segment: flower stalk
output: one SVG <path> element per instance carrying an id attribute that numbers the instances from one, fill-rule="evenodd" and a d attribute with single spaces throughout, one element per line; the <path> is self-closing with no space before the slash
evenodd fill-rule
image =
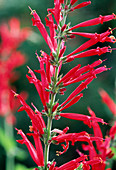
<path id="1" fill-rule="evenodd" d="M 54 105 L 57 92 L 56 93 L 57 87 L 58 76 L 59 62 L 59 56 L 61 48 L 62 39 L 58 39 L 58 43 L 56 51 L 56 60 L 57 64 L 56 62 L 55 73 L 54 78 L 53 85 L 52 89 L 54 89 L 54 92 L 51 94 L 50 107 L 48 111 L 48 115 L 47 130 L 47 139 L 45 143 L 45 147 L 44 156 L 45 164 L 44 166 L 45 170 L 49 169 L 47 167 L 47 166 L 49 158 L 49 153 L 50 145 L 51 135 L 52 123 L 53 119 L 52 110 Z M 64 20 L 63 25 L 64 25 L 66 21 L 66 16 L 64 13 L 64 18 L 63 22 Z M 60 29 L 58 34 L 60 37 L 61 31 Z"/>

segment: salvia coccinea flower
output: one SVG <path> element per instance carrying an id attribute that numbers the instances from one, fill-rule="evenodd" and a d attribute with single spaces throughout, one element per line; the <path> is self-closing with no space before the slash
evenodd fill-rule
<path id="1" fill-rule="evenodd" d="M 113 100 L 108 94 L 105 90 L 101 89 L 100 91 L 99 89 L 99 93 L 102 99 L 102 102 L 105 103 L 114 116 L 116 116 L 116 104 Z"/>
<path id="2" fill-rule="evenodd" d="M 37 142 L 38 148 L 37 145 L 35 150 L 35 148 L 32 144 L 28 139 L 25 134 L 24 134 L 22 130 L 19 130 L 16 128 L 18 134 L 22 136 L 20 137 L 24 138 L 20 140 L 17 140 L 18 143 L 25 144 L 27 147 L 31 156 L 35 163 L 39 166 L 43 166 L 44 165 L 44 161 L 43 154 L 40 152 L 43 152 L 42 146 L 40 142 L 39 136 L 36 135 L 38 134 L 35 134 L 33 135 L 35 140 L 37 140 Z"/>

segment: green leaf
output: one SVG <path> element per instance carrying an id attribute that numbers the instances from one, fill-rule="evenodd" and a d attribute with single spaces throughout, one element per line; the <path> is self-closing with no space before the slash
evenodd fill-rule
<path id="1" fill-rule="evenodd" d="M 113 158 L 112 159 L 116 160 L 116 148 L 115 147 L 111 147 L 111 149 L 114 154 Z"/>
<path id="2" fill-rule="evenodd" d="M 11 137 L 6 135 L 4 131 L 0 128 L 0 144 L 2 145 L 6 152 L 12 152 L 12 154 L 14 154 L 13 151 L 14 153 L 14 149 L 16 146 L 16 141 Z"/>

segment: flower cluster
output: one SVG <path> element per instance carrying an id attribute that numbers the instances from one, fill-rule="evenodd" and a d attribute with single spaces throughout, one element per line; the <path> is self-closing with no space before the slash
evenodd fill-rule
<path id="1" fill-rule="evenodd" d="M 70 62 L 76 58 L 87 57 L 96 55 L 100 55 L 112 51 L 111 47 L 98 47 L 95 49 L 87 49 L 99 42 L 103 43 L 106 42 L 115 43 L 116 41 L 115 37 L 111 35 L 114 29 L 110 28 L 101 34 L 94 33 L 76 32 L 72 32 L 76 29 L 82 27 L 87 27 L 103 23 L 111 20 L 116 19 L 116 15 L 114 14 L 103 16 L 100 15 L 98 18 L 93 19 L 83 22 L 71 27 L 70 23 L 66 24 L 66 19 L 68 14 L 73 11 L 91 4 L 91 1 L 87 1 L 76 5 L 77 0 L 54 0 L 54 8 L 49 8 L 47 17 L 45 18 L 46 24 L 49 29 L 50 35 L 48 34 L 46 29 L 39 16 L 36 12 L 29 7 L 31 11 L 33 26 L 37 27 L 42 35 L 50 50 L 50 54 L 45 53 L 47 52 L 42 51 L 40 56 L 36 53 L 37 58 L 40 64 L 40 69 L 34 71 L 40 74 L 42 80 L 39 80 L 34 72 L 28 67 L 29 71 L 27 77 L 30 83 L 34 84 L 36 88 L 40 98 L 43 105 L 43 110 L 41 111 L 38 110 L 32 102 L 32 105 L 35 111 L 28 105 L 20 95 L 14 92 L 14 94 L 19 100 L 22 105 L 18 111 L 22 111 L 25 110 L 32 121 L 32 125 L 30 127 L 30 133 L 26 135 L 32 136 L 34 140 L 35 146 L 30 142 L 22 130 L 16 129 L 23 139 L 16 141 L 20 143 L 26 145 L 29 151 L 32 158 L 38 167 L 34 170 L 40 169 L 41 170 L 72 170 L 80 168 L 87 170 L 91 168 L 96 170 L 101 168 L 103 170 L 105 169 L 106 163 L 106 157 L 110 158 L 113 155 L 110 149 L 109 142 L 109 137 L 104 139 L 100 128 L 98 122 L 106 124 L 103 119 L 96 117 L 94 112 L 89 108 L 88 108 L 90 116 L 74 113 L 62 113 L 62 111 L 68 108 L 79 101 L 83 95 L 82 91 L 87 88 L 87 86 L 98 76 L 96 75 L 111 69 L 104 66 L 99 66 L 103 61 L 100 59 L 92 63 L 85 66 L 81 66 L 81 64 L 79 64 L 73 68 L 66 74 L 64 76 L 60 75 L 60 71 L 63 64 Z M 88 150 L 90 155 L 85 155 L 79 152 L 80 156 L 79 158 L 70 161 L 58 167 L 55 161 L 49 161 L 49 152 L 51 144 L 55 144 L 66 143 L 60 145 L 63 147 L 63 151 L 57 151 L 57 155 L 60 155 L 67 151 L 70 141 L 73 146 L 77 141 L 87 142 L 88 146 L 83 144 L 83 150 Z M 81 121 L 88 126 L 93 129 L 94 134 L 89 134 L 85 131 L 80 132 L 76 133 L 67 133 L 69 128 L 67 126 L 64 130 L 56 129 L 52 129 L 52 123 L 53 119 L 59 119 L 62 117 Z M 81 36 L 90 39 L 75 49 L 74 51 L 67 55 L 64 55 L 66 48 L 65 42 L 70 38 L 74 38 L 76 36 Z M 60 104 L 60 101 L 56 101 L 56 96 L 58 93 L 62 95 L 66 92 L 66 86 L 78 82 L 79 84 L 75 90 L 70 94 L 64 102 Z M 46 116 L 48 121 L 46 125 L 42 116 Z M 98 152 L 97 152 L 93 143 L 95 141 Z M 42 140 L 44 145 L 44 150 L 42 144 Z"/>
<path id="2" fill-rule="evenodd" d="M 15 122 L 15 118 L 13 114 L 12 113 L 17 107 L 18 101 L 17 104 L 15 100 L 13 100 L 13 96 L 10 89 L 11 89 L 11 82 L 15 81 L 18 77 L 18 76 L 14 70 L 16 68 L 24 64 L 25 60 L 25 56 L 19 51 L 17 51 L 17 49 L 22 42 L 26 40 L 30 33 L 29 29 L 27 28 L 20 29 L 20 23 L 18 19 L 14 18 L 13 18 L 9 20 L 9 25 L 8 25 L 4 23 L 0 26 L 0 36 L 1 40 L 0 47 L 0 79 L 1 77 L 0 86 L 0 116 L 5 116 L 8 123 L 12 124 Z"/>

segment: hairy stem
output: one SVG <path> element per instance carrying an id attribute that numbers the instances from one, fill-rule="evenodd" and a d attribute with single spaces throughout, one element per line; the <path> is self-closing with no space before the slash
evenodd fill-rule
<path id="1" fill-rule="evenodd" d="M 46 170 L 48 169 L 47 165 L 49 158 L 49 154 L 50 144 L 51 136 L 52 122 L 53 118 L 52 113 L 52 109 L 54 105 L 55 100 L 57 92 L 56 91 L 57 86 L 56 88 L 56 86 L 58 78 L 58 75 L 59 63 L 60 65 L 59 60 L 59 55 L 61 47 L 62 39 L 59 38 L 58 40 L 56 52 L 56 63 L 57 61 L 56 66 L 54 78 L 53 87 L 53 93 L 51 95 L 50 107 L 48 113 L 47 128 L 47 135 L 45 144 L 44 157 L 45 162 L 44 169 Z M 68 14 L 64 13 L 63 18 L 64 18 L 63 21 L 63 25 L 65 24 L 67 15 Z M 60 38 L 61 31 L 61 29 L 58 34 Z"/>

